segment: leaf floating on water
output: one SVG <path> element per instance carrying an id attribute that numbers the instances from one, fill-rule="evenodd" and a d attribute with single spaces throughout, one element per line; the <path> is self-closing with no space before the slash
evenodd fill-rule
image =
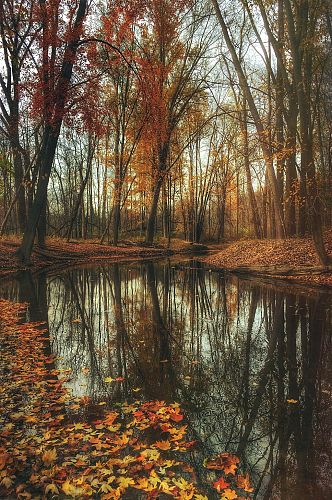
<path id="1" fill-rule="evenodd" d="M 156 441 L 155 444 L 156 447 L 162 450 L 167 450 L 171 449 L 171 445 L 169 441 Z"/>
<path id="2" fill-rule="evenodd" d="M 249 474 L 245 474 L 247 475 L 238 475 L 237 478 L 237 486 L 247 492 L 253 492 L 254 490 L 252 486 L 250 484 Z"/>
<path id="3" fill-rule="evenodd" d="M 14 367 L 4 372 L 4 382 L 0 391 L 0 397 L 14 387 L 21 399 L 4 406 L 4 414 L 0 460 L 0 498 L 16 498 L 28 499 L 50 497 L 119 499 L 126 495 L 134 499 L 135 490 L 141 490 L 150 499 L 163 495 L 184 500 L 208 500 L 204 489 L 206 485 L 199 487 L 187 452 L 196 442 L 186 440 L 187 428 L 179 402 L 168 403 L 156 400 L 144 402 L 137 400 L 131 403 L 117 403 L 108 409 L 106 401 L 92 402 L 91 397 L 73 398 L 65 386 L 66 378 L 59 378 L 60 371 L 48 365 L 55 361 L 54 357 L 45 356 L 43 346 L 43 334 L 31 324 L 17 325 L 18 311 L 25 310 L 23 306 L 0 300 L 0 310 L 7 307 L 8 313 L 1 312 L 5 328 L 0 328 L 0 341 L 9 346 L 0 360 L 0 366 Z M 236 489 L 241 487 L 251 488 L 248 475 L 215 480 L 215 487 L 225 500 L 233 500 Z M 237 467 L 238 458 L 226 453 L 206 461 L 206 465 L 212 469 L 221 469 L 227 474 L 232 474 Z M 22 423 L 33 429 L 27 438 L 22 438 Z M 109 382 L 120 382 L 124 377 L 106 377 Z M 92 420 L 86 419 L 92 405 L 94 416 Z M 6 313 L 11 319 L 6 321 Z M 6 394 L 6 402 L 11 399 Z"/>
<path id="4" fill-rule="evenodd" d="M 230 474 L 234 475 L 237 468 L 237 464 L 239 463 L 239 459 L 237 456 L 227 453 L 221 453 L 211 460 L 207 460 L 204 464 L 206 468 L 214 470 L 223 470 L 226 474 Z"/>
<path id="5" fill-rule="evenodd" d="M 221 495 L 221 500 L 233 500 L 238 498 L 238 496 L 235 490 L 231 489 L 226 489 L 225 491 L 224 489 L 222 496 Z"/>
<path id="6" fill-rule="evenodd" d="M 230 483 L 225 481 L 224 477 L 220 477 L 218 480 L 213 483 L 214 488 L 220 493 L 223 489 L 224 490 L 230 486 Z"/>

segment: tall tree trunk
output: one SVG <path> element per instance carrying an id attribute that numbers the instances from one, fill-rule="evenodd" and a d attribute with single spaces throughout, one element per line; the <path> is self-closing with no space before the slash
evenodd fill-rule
<path id="1" fill-rule="evenodd" d="M 244 99 L 243 120 L 241 120 L 241 125 L 243 137 L 243 143 L 244 161 L 246 176 L 248 194 L 252 220 L 254 228 L 256 238 L 261 239 L 263 235 L 260 218 L 259 216 L 256 198 L 252 184 L 251 171 L 250 169 L 249 156 L 248 129 L 247 128 L 247 116 L 246 103 Z"/>
<path id="2" fill-rule="evenodd" d="M 119 239 L 120 228 L 121 220 L 121 197 L 122 183 L 118 183 L 118 184 L 115 188 L 115 197 L 113 211 L 113 243 L 116 247 L 118 245 Z"/>
<path id="3" fill-rule="evenodd" d="M 68 44 L 64 53 L 62 65 L 58 82 L 55 91 L 56 99 L 54 107 L 54 122 L 45 126 L 42 145 L 37 163 L 41 164 L 40 174 L 38 180 L 36 194 L 29 213 L 25 231 L 21 244 L 16 254 L 21 261 L 26 264 L 30 264 L 30 260 L 36 232 L 38 224 L 44 205 L 46 205 L 48 184 L 51 171 L 65 111 L 65 106 L 77 51 L 82 30 L 82 24 L 86 13 L 87 5 L 87 0 L 80 0 L 73 28 L 74 37 Z"/>
<path id="4" fill-rule="evenodd" d="M 41 151 L 41 155 L 43 159 L 42 168 L 38 180 L 37 189 L 29 214 L 22 242 L 17 252 L 17 256 L 24 264 L 29 264 L 37 228 L 40 217 L 43 210 L 46 205 L 47 195 L 47 190 L 49 179 L 60 131 L 59 126 L 56 130 L 52 130 L 50 134 L 48 134 L 48 140 L 46 146 Z"/>
<path id="5" fill-rule="evenodd" d="M 296 96 L 292 95 L 290 98 L 289 111 L 287 119 L 287 126 L 286 149 L 287 153 L 286 164 L 286 185 L 285 208 L 285 219 L 286 231 L 288 236 L 294 236 L 296 233 L 296 207 L 297 185 L 296 158 L 296 142 L 297 124 L 298 110 Z"/>
<path id="6" fill-rule="evenodd" d="M 21 232 L 23 233 L 25 228 L 26 220 L 26 212 L 25 189 L 22 184 L 24 180 L 24 176 L 23 165 L 21 154 L 19 151 L 19 146 L 18 131 L 16 136 L 12 139 L 11 144 L 13 155 L 13 161 L 15 184 L 15 190 L 17 194 L 17 209 L 18 225 Z"/>
<path id="7" fill-rule="evenodd" d="M 159 176 L 156 181 L 154 188 L 151 207 L 150 210 L 147 223 L 146 234 L 145 242 L 148 244 L 152 244 L 154 239 L 158 204 L 160 193 L 163 181 L 163 177 Z"/>
<path id="8" fill-rule="evenodd" d="M 284 225 L 280 191 L 273 165 L 273 160 L 267 138 L 268 135 L 260 117 L 248 82 L 245 75 L 241 62 L 237 54 L 233 43 L 230 37 L 228 28 L 225 21 L 217 0 L 211 0 L 228 49 L 231 55 L 234 67 L 238 76 L 240 87 L 247 101 L 258 135 L 260 144 L 266 164 L 268 177 L 272 192 L 276 216 L 276 231 L 278 239 L 286 235 Z"/>

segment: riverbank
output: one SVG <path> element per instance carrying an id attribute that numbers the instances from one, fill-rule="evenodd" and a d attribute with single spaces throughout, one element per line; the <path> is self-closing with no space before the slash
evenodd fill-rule
<path id="1" fill-rule="evenodd" d="M 202 258 L 203 261 L 214 268 L 222 268 L 238 274 L 248 274 L 262 277 L 277 278 L 310 285 L 319 285 L 332 287 L 332 272 L 321 268 L 317 257 L 312 239 L 308 238 L 290 238 L 283 240 L 243 240 L 231 243 L 227 245 L 221 250 L 211 255 Z M 325 243 L 328 254 L 332 257 L 332 231 L 329 231 L 324 234 Z"/>
<path id="2" fill-rule="evenodd" d="M 29 269 L 33 272 L 44 269 L 58 268 L 64 266 L 69 266 L 102 261 L 105 260 L 112 261 L 116 260 L 145 259 L 170 255 L 191 253 L 208 249 L 202 245 L 193 245 L 184 241 L 174 240 L 169 247 L 163 241 L 153 246 L 145 246 L 139 243 L 127 242 L 122 243 L 117 246 L 103 245 L 94 240 L 80 241 L 75 240 L 68 242 L 59 238 L 49 238 L 45 248 L 35 247 L 33 252 Z M 3 277 L 14 274 L 28 268 L 18 261 L 15 254 L 20 242 L 18 237 L 6 238 L 0 239 L 0 277 Z"/>

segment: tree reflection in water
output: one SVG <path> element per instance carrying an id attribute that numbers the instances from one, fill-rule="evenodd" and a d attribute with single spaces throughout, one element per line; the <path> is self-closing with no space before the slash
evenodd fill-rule
<path id="1" fill-rule="evenodd" d="M 297 499 L 332 498 L 332 491 L 329 482 L 331 467 L 331 312 L 332 300 L 329 294 L 300 287 L 270 285 L 210 271 L 195 261 L 185 262 L 166 261 L 108 265 L 68 270 L 56 276 L 22 274 L 17 281 L 3 286 L 2 296 L 31 303 L 28 312 L 32 321 L 46 321 L 49 325 L 50 335 L 44 346 L 58 356 L 58 368 L 72 368 L 71 388 L 76 396 L 87 395 L 97 402 L 138 398 L 172 400 L 180 402 L 188 417 L 190 436 L 199 442 L 198 451 L 192 453 L 192 461 L 200 478 L 202 457 L 224 450 L 238 453 L 256 486 L 255 498 Z M 106 377 L 124 377 L 124 381 L 110 384 L 105 382 Z"/>

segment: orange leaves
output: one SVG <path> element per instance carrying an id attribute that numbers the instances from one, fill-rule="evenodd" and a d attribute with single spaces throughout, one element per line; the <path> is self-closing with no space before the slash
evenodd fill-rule
<path id="1" fill-rule="evenodd" d="M 223 491 L 221 498 L 221 500 L 233 500 L 238 498 L 238 496 L 235 490 L 231 489 L 227 489 Z"/>
<path id="2" fill-rule="evenodd" d="M 164 494 L 174 498 L 203 500 L 207 498 L 196 485 L 196 471 L 187 460 L 187 450 L 195 445 L 195 441 L 186 442 L 187 425 L 182 423 L 184 417 L 179 404 L 160 401 L 139 402 L 118 404 L 116 412 L 106 404 L 98 407 L 98 419 L 91 422 L 84 420 L 91 400 L 87 397 L 72 401 L 63 384 L 65 379 L 58 378 L 60 372 L 52 369 L 57 360 L 44 355 L 44 334 L 31 324 L 17 326 L 18 313 L 24 311 L 23 307 L 0 301 L 1 316 L 0 343 L 8 348 L 0 359 L 0 369 L 7 367 L 0 397 L 14 388 L 21 399 L 11 405 L 1 404 L 5 411 L 0 416 L 2 427 L 0 434 L 0 498 L 10 498 L 19 493 L 19 498 L 33 498 L 64 495 L 69 498 L 96 498 L 111 499 L 135 496 L 135 490 L 139 490 L 152 499 Z M 221 477 L 212 484 L 224 500 L 232 500 L 237 487 L 250 493 L 252 489 L 247 474 L 230 480 Z M 232 475 L 238 464 L 238 457 L 225 453 L 205 462 L 208 469 L 222 470 Z"/>
<path id="3" fill-rule="evenodd" d="M 46 466 L 50 465 L 51 463 L 56 461 L 57 457 L 57 452 L 55 448 L 52 449 L 48 450 L 47 450 L 43 453 L 42 458 L 43 461 Z"/>
<path id="4" fill-rule="evenodd" d="M 170 414 L 170 419 L 174 421 L 175 422 L 179 422 L 183 420 L 183 415 L 180 413 L 178 412 L 181 410 L 177 409 L 176 411 L 172 411 Z"/>
<path id="5" fill-rule="evenodd" d="M 155 444 L 155 446 L 161 450 L 167 450 L 171 449 L 171 445 L 169 441 L 156 441 Z"/>
<path id="6" fill-rule="evenodd" d="M 237 486 L 247 492 L 253 492 L 254 490 L 250 483 L 249 475 L 247 474 L 245 475 L 238 475 L 237 478 Z"/>
<path id="7" fill-rule="evenodd" d="M 230 484 L 231 483 L 226 482 L 224 478 L 225 477 L 220 477 L 218 480 L 213 483 L 214 488 L 220 493 L 223 490 L 227 488 Z"/>
<path id="8" fill-rule="evenodd" d="M 218 455 L 213 459 L 205 462 L 205 467 L 209 469 L 220 470 L 224 471 L 225 474 L 230 474 L 234 475 L 237 468 L 237 464 L 239 463 L 239 458 L 234 455 L 227 453 L 223 453 Z"/>

